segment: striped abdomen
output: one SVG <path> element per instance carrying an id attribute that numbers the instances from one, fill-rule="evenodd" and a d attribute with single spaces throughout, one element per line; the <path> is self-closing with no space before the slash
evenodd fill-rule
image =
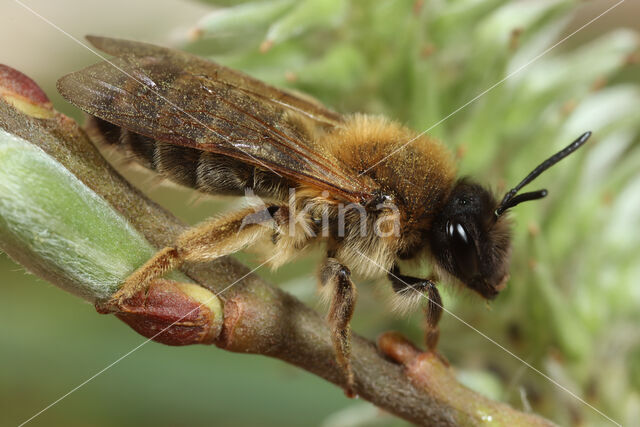
<path id="1" fill-rule="evenodd" d="M 94 137 L 98 137 L 107 144 L 115 147 L 143 166 L 156 172 L 176 183 L 203 191 L 210 194 L 243 196 L 248 188 L 258 196 L 282 201 L 287 200 L 290 183 L 271 172 L 229 157 L 188 147 L 184 147 L 156 141 L 151 138 L 132 132 L 95 117 L 90 117 L 87 123 L 88 132 Z"/>

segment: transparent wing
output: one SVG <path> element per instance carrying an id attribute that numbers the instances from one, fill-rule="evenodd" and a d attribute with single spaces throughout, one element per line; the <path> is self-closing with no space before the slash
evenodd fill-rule
<path id="1" fill-rule="evenodd" d="M 58 81 L 58 89 L 65 98 L 90 114 L 134 132 L 168 143 L 226 155 L 275 172 L 292 180 L 325 189 L 336 195 L 351 201 L 362 202 L 371 198 L 374 190 L 354 173 L 342 169 L 339 162 L 330 155 L 316 139 L 316 135 L 341 125 L 342 119 L 340 115 L 324 107 L 316 101 L 277 89 L 239 72 L 186 53 L 142 43 L 114 39 L 91 37 L 89 39 L 95 46 L 117 57 L 68 75 Z"/>

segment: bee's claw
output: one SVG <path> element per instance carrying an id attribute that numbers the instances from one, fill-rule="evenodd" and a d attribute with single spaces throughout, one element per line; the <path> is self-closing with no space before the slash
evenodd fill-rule
<path id="1" fill-rule="evenodd" d="M 123 295 L 117 292 L 111 296 L 108 300 L 104 300 L 96 302 L 95 305 L 97 311 L 102 314 L 106 314 L 115 313 L 120 311 L 124 301 Z"/>
<path id="2" fill-rule="evenodd" d="M 344 389 L 345 396 L 349 398 L 357 398 L 358 396 L 354 388 L 354 384 L 348 384 Z"/>
<path id="3" fill-rule="evenodd" d="M 442 364 L 448 367 L 450 366 L 450 364 L 444 355 L 435 350 L 428 350 L 427 353 L 431 353 L 435 355 Z"/>
<path id="4" fill-rule="evenodd" d="M 96 309 L 99 313 L 106 314 L 121 312 L 123 306 L 125 306 L 127 301 L 134 295 L 126 289 L 126 286 L 123 286 L 108 299 L 96 302 L 95 305 Z"/>
<path id="5" fill-rule="evenodd" d="M 331 295 L 331 300 L 328 320 L 331 331 L 331 337 L 335 352 L 336 360 L 346 379 L 344 389 L 345 395 L 351 398 L 356 397 L 354 375 L 351 363 L 351 332 L 349 324 L 354 310 L 357 293 L 355 286 L 350 277 L 350 270 L 336 259 L 330 256 L 325 261 L 320 273 L 321 285 L 330 287 Z"/>

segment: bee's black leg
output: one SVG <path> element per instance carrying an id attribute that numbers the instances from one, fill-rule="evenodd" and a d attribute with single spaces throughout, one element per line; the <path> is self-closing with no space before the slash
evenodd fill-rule
<path id="1" fill-rule="evenodd" d="M 396 293 L 417 292 L 427 296 L 428 301 L 425 309 L 426 313 L 426 321 L 425 342 L 428 350 L 435 351 L 439 336 L 439 331 L 438 324 L 442 315 L 443 309 L 442 300 L 434 282 L 429 279 L 421 279 L 401 274 L 398 267 L 394 266 L 388 276 L 393 288 Z"/>
<path id="2" fill-rule="evenodd" d="M 328 321 L 330 325 L 332 340 L 336 354 L 336 360 L 345 374 L 346 379 L 345 394 L 350 397 L 354 397 L 354 377 L 351 365 L 351 334 L 350 323 L 354 310 L 357 294 L 356 288 L 350 277 L 350 270 L 336 259 L 330 257 L 325 260 L 320 272 L 320 280 L 322 285 L 330 294 L 330 307 L 328 315 Z"/>

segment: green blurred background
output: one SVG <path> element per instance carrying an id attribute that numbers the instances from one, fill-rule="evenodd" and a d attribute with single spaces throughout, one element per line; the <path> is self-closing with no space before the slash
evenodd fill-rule
<path id="1" fill-rule="evenodd" d="M 501 191 L 520 180 L 535 164 L 589 128 L 596 133 L 586 149 L 542 176 L 536 186 L 548 186 L 551 194 L 545 201 L 521 206 L 514 212 L 515 250 L 508 289 L 489 307 L 473 295 L 443 287 L 445 307 L 622 424 L 632 424 L 640 418 L 640 179 L 640 98 L 637 33 L 640 5 L 628 0 L 535 62 L 527 63 L 617 2 L 610 1 L 398 0 L 275 0 L 250 3 L 229 1 L 29 1 L 25 4 L 76 38 L 90 33 L 129 38 L 176 46 L 208 56 L 276 84 L 309 92 L 340 112 L 382 113 L 420 130 L 429 128 L 505 77 L 513 76 L 429 132 L 443 139 L 460 157 L 460 170 Z M 278 361 L 256 356 L 231 354 L 209 347 L 171 348 L 150 342 L 33 420 L 33 425 L 320 425 L 404 425 L 364 402 L 347 400 L 338 388 Z M 92 306 L 31 276 L 1 254 L 0 263 L 0 425 L 18 425 L 144 341 L 114 317 L 97 315 Z M 461 380 L 483 393 L 523 409 L 532 409 L 562 425 L 607 425 L 611 423 L 446 313 L 442 322 L 441 352 L 458 368 Z M 79 119 L 81 115 L 55 93 L 55 80 L 62 75 L 97 61 L 93 54 L 14 1 L 0 5 L 1 61 L 26 73 L 40 83 L 60 110 Z M 360 283 L 360 297 L 353 330 L 372 339 L 384 330 L 399 329 L 420 342 L 421 314 L 402 316 L 389 310 L 389 289 L 385 283 Z M 234 205 L 234 200 L 197 200 L 191 192 L 167 184 L 155 185 L 151 176 L 134 170 L 122 171 L 149 194 L 191 224 Z M 323 311 L 315 295 L 314 271 L 320 254 L 313 254 L 274 273 L 263 269 L 257 273 Z M 241 254 L 237 257 L 254 266 L 259 262 L 255 256 Z M 265 39 L 275 43 L 266 54 L 258 50 Z"/>

